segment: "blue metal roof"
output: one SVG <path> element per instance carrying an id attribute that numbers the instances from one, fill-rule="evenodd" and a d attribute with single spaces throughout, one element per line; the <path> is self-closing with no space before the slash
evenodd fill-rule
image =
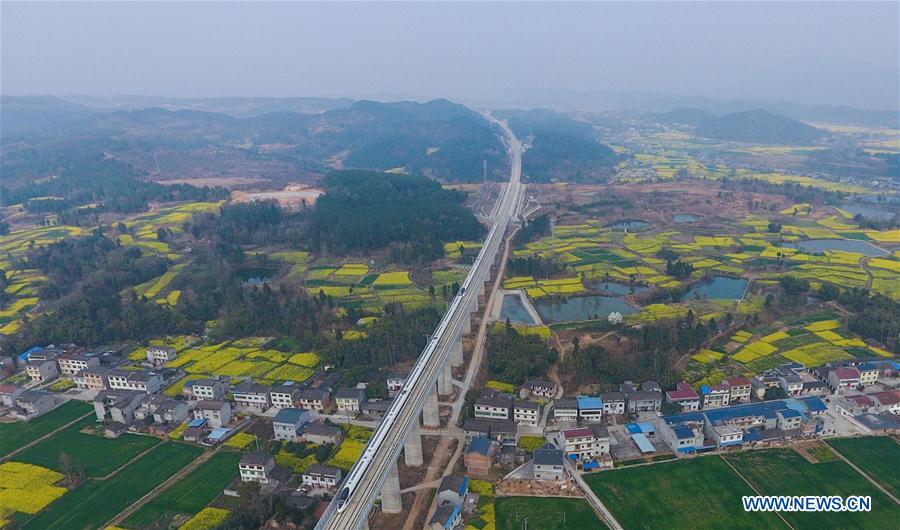
<path id="1" fill-rule="evenodd" d="M 651 433 L 651 434 L 656 432 L 655 426 L 650 422 L 643 422 L 641 423 L 630 423 L 626 425 L 626 428 L 630 434 L 643 433 Z"/>
<path id="2" fill-rule="evenodd" d="M 468 452 L 477 452 L 484 455 L 488 455 L 490 451 L 490 447 L 491 441 L 485 436 L 478 436 L 473 438 L 471 442 L 469 443 Z"/>
<path id="3" fill-rule="evenodd" d="M 645 435 L 641 433 L 638 433 L 630 435 L 640 449 L 642 453 L 651 453 L 657 451 L 653 445 Z"/>
<path id="4" fill-rule="evenodd" d="M 694 434 L 692 430 L 688 427 L 684 425 L 678 425 L 673 428 L 673 431 L 678 439 L 683 439 L 694 438 Z"/>
<path id="5" fill-rule="evenodd" d="M 590 461 L 585 463 L 584 462 L 583 469 L 590 469 L 599 468 L 600 464 L 594 461 Z"/>
<path id="6" fill-rule="evenodd" d="M 577 398 L 578 406 L 579 410 L 590 409 L 603 409 L 603 404 L 601 397 L 589 396 L 578 396 Z"/>
<path id="7" fill-rule="evenodd" d="M 786 409 L 784 410 L 778 411 L 783 417 L 787 418 L 791 418 L 802 417 L 802 415 L 800 412 L 793 409 Z"/>
<path id="8" fill-rule="evenodd" d="M 856 366 L 859 371 L 867 371 L 878 370 L 878 367 L 871 363 L 867 362 L 863 362 Z"/>
<path id="9" fill-rule="evenodd" d="M 38 352 L 43 350 L 43 347 L 39 346 L 35 346 L 24 352 L 18 356 L 18 360 L 22 361 L 27 360 L 27 358 L 29 354 Z"/>
<path id="10" fill-rule="evenodd" d="M 699 412 L 690 412 L 692 413 L 677 414 L 664 417 L 665 422 L 669 425 L 676 425 L 681 424 L 692 421 L 701 422 L 704 420 L 703 413 Z"/>
<path id="11" fill-rule="evenodd" d="M 700 387 L 701 394 L 705 395 L 710 393 L 710 388 L 708 385 L 704 384 L 703 383 Z"/>
<path id="12" fill-rule="evenodd" d="M 637 424 L 640 428 L 642 433 L 655 433 L 656 431 L 655 425 L 651 422 L 643 422 Z"/>
<path id="13" fill-rule="evenodd" d="M 304 416 L 308 416 L 308 412 L 302 409 L 288 408 L 282 408 L 276 415 L 273 421 L 279 423 L 285 423 L 295 425 L 299 424 L 304 418 Z"/>
<path id="14" fill-rule="evenodd" d="M 814 412 L 823 412 L 827 410 L 827 407 L 823 401 L 819 398 L 806 398 L 802 400 L 809 411 Z"/>
<path id="15" fill-rule="evenodd" d="M 225 428 L 218 428 L 212 430 L 208 436 L 209 439 L 216 440 L 222 439 L 223 437 L 231 431 L 231 429 Z"/>
<path id="16" fill-rule="evenodd" d="M 762 439 L 759 429 L 754 427 L 745 431 L 743 435 L 743 442 L 750 442 L 757 441 Z"/>
<path id="17" fill-rule="evenodd" d="M 776 411 L 783 410 L 790 408 L 784 400 L 774 400 L 760 403 L 754 403 L 732 407 L 708 410 L 704 412 L 706 416 L 713 425 L 718 425 L 734 419 L 752 416 L 760 416 L 771 419 L 776 417 Z"/>
<path id="18" fill-rule="evenodd" d="M 191 428 L 201 427 L 207 423 L 207 419 L 205 418 L 198 418 L 200 419 L 195 419 L 188 423 L 188 427 Z"/>

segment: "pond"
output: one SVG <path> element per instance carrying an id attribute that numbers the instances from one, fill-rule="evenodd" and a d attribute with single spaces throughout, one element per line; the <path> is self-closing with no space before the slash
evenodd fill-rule
<path id="1" fill-rule="evenodd" d="M 893 212 L 888 210 L 860 204 L 850 204 L 841 206 L 841 209 L 855 216 L 860 215 L 868 219 L 877 220 L 889 220 L 893 218 L 894 214 Z"/>
<path id="2" fill-rule="evenodd" d="M 866 241 L 851 239 L 810 239 L 812 240 L 799 241 L 791 246 L 807 252 L 818 253 L 833 250 L 858 253 L 868 256 L 879 256 L 889 254 L 889 252 L 874 245 Z"/>
<path id="3" fill-rule="evenodd" d="M 643 220 L 628 219 L 622 220 L 607 226 L 614 231 L 639 231 L 647 229 L 652 225 L 648 222 Z"/>
<path id="4" fill-rule="evenodd" d="M 743 298 L 747 288 L 749 281 L 742 278 L 734 278 L 722 276 L 715 276 L 710 279 L 702 281 L 691 287 L 685 295 L 685 300 L 700 299 L 714 299 L 739 300 Z"/>
<path id="5" fill-rule="evenodd" d="M 270 269 L 258 267 L 250 268 L 241 269 L 237 271 L 238 276 L 246 283 L 256 285 L 263 283 L 263 281 L 273 276 L 277 271 L 277 269 Z"/>
<path id="6" fill-rule="evenodd" d="M 620 296 L 630 295 L 645 292 L 650 290 L 649 287 L 642 285 L 632 285 L 620 283 L 599 281 L 588 282 L 588 287 L 591 291 L 600 292 L 611 295 Z"/>
<path id="7" fill-rule="evenodd" d="M 590 295 L 559 299 L 559 298 L 540 300 L 535 303 L 537 311 L 545 322 L 556 322 L 579 321 L 595 319 L 606 319 L 611 312 L 619 312 L 624 316 L 637 312 L 638 308 L 627 303 L 619 298 L 599 295 Z"/>
<path id="8" fill-rule="evenodd" d="M 689 223 L 694 222 L 700 219 L 700 217 L 692 214 L 682 213 L 676 213 L 673 217 L 674 223 Z"/>
<path id="9" fill-rule="evenodd" d="M 535 323 L 518 295 L 514 294 L 507 294 L 503 296 L 503 301 L 500 313 L 500 320 L 505 322 L 508 318 L 511 322 L 531 325 Z"/>

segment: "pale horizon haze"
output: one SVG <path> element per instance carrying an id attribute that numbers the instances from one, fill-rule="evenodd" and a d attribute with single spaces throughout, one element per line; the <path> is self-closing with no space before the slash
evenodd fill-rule
<path id="1" fill-rule="evenodd" d="M 885 2 L 555 3 L 181 3 L 45 3 L 4 1 L 0 6 L 2 61 L 0 89 L 4 95 L 137 95 L 179 97 L 269 96 L 278 97 L 308 96 L 395 99 L 448 99 L 492 104 L 595 105 L 601 94 L 643 94 L 838 105 L 887 110 L 900 109 L 900 2 Z"/>

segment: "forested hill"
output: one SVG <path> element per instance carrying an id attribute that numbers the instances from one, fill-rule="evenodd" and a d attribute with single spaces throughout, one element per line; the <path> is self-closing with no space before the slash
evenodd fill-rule
<path id="1" fill-rule="evenodd" d="M 719 118 L 705 122 L 697 128 L 697 133 L 706 137 L 752 143 L 781 144 L 803 145 L 812 143 L 826 136 L 826 132 L 808 125 L 792 118 L 770 113 L 763 110 L 751 110 L 724 115 Z"/>
<path id="2" fill-rule="evenodd" d="M 464 205 L 465 192 L 444 189 L 439 183 L 422 176 L 359 170 L 345 170 L 331 173 L 322 180 L 326 193 L 318 199 L 310 220 L 309 235 L 312 248 L 321 248 L 331 252 L 363 252 L 390 247 L 392 258 L 402 262 L 430 261 L 443 254 L 443 243 L 447 241 L 480 239 L 484 228 Z"/>
<path id="3" fill-rule="evenodd" d="M 534 181 L 546 181 L 552 178 L 558 178 L 570 181 L 583 181 L 602 180 L 611 174 L 618 158 L 613 150 L 598 141 L 591 126 L 550 110 L 535 109 L 533 110 L 504 110 L 495 112 L 496 116 L 506 120 L 510 127 L 521 140 L 532 135 L 531 145 L 523 159 L 523 172 L 528 179 Z"/>
<path id="4" fill-rule="evenodd" d="M 344 145 L 351 146 L 349 154 L 343 162 L 344 166 L 385 170 L 402 167 L 411 173 L 422 174 L 458 181 L 480 180 L 483 175 L 483 162 L 487 161 L 491 178 L 503 178 L 506 174 L 506 155 L 497 133 L 482 116 L 462 105 L 440 99 L 421 104 L 412 102 L 382 103 L 361 100 L 348 108 L 326 113 L 325 118 L 343 131 L 338 136 Z"/>
<path id="5" fill-rule="evenodd" d="M 81 145 L 129 165 L 149 179 L 161 181 L 174 178 L 199 177 L 259 177 L 293 182 L 318 178 L 336 167 L 386 170 L 396 168 L 453 181 L 480 181 L 483 177 L 483 162 L 487 161 L 490 178 L 502 179 L 507 172 L 506 154 L 495 129 L 482 116 L 464 106 L 444 100 L 388 103 L 361 101 L 314 114 L 283 110 L 292 106 L 277 107 L 273 101 L 253 108 L 279 110 L 246 117 L 194 109 L 220 108 L 211 104 L 173 110 L 159 107 L 107 110 L 85 107 L 57 98 L 4 97 L 0 125 L 4 131 L 1 147 L 5 171 L 8 165 L 29 166 L 36 177 L 49 177 L 56 168 L 49 161 Z M 32 179 L 31 173 L 21 176 Z"/>

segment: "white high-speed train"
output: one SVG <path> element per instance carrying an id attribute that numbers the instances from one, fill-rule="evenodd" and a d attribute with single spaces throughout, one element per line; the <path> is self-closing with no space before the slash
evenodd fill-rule
<path id="1" fill-rule="evenodd" d="M 478 276 L 477 271 L 488 250 L 489 245 L 485 245 L 473 264 L 472 273 L 468 275 L 463 284 L 409 375 L 399 393 L 358 461 L 353 467 L 338 497 L 337 511 L 342 512 L 347 506 L 348 502 L 360 480 L 376 455 L 389 431 L 393 427 L 399 413 L 408 399 L 411 389 L 415 386 L 436 350 L 440 338 L 445 332 L 469 288 L 469 284 Z M 489 232 L 486 241 L 491 243 L 497 229 L 496 223 Z"/>

